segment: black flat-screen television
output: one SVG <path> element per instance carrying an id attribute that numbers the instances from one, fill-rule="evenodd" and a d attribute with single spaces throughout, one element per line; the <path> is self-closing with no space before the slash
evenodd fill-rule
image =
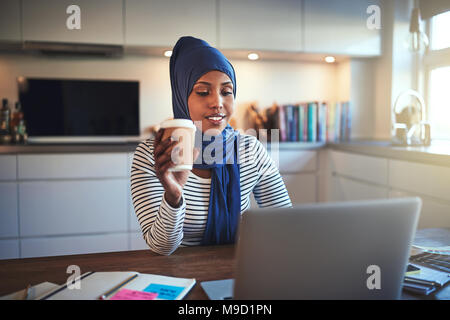
<path id="1" fill-rule="evenodd" d="M 18 77 L 19 98 L 24 114 L 29 141 L 45 142 L 78 141 L 86 142 L 109 141 L 122 141 L 138 137 L 140 132 L 139 123 L 139 81 L 107 80 L 30 78 Z"/>

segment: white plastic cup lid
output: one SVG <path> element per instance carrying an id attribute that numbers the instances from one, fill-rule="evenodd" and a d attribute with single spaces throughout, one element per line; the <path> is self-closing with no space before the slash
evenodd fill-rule
<path id="1" fill-rule="evenodd" d="M 196 130 L 196 127 L 192 121 L 193 120 L 183 119 L 171 119 L 163 121 L 160 126 L 162 128 L 181 127 L 190 128 Z"/>

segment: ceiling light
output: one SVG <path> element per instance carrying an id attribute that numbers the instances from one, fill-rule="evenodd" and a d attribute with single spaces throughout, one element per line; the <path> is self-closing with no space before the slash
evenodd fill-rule
<path id="1" fill-rule="evenodd" d="M 259 55 L 256 53 L 249 53 L 248 55 L 248 59 L 251 60 L 257 60 L 259 59 Z"/>
<path id="2" fill-rule="evenodd" d="M 324 60 L 328 63 L 334 63 L 336 59 L 334 58 L 336 57 L 330 56 L 326 56 Z"/>
<path id="3" fill-rule="evenodd" d="M 420 13 L 419 8 L 414 8 L 411 14 L 410 25 L 410 29 L 407 37 L 405 40 L 405 44 L 408 49 L 412 52 L 418 52 L 423 53 L 428 46 L 429 43 L 428 38 L 424 32 L 420 30 L 420 21 L 419 23 Z"/>
<path id="4" fill-rule="evenodd" d="M 164 52 L 164 56 L 169 57 L 171 57 L 172 53 L 172 51 L 170 50 L 168 50 Z"/>

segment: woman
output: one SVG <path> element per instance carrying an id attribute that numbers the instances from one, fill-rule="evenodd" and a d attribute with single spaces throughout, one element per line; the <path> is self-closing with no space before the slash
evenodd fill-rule
<path id="1" fill-rule="evenodd" d="M 253 136 L 240 134 L 227 123 L 233 114 L 236 91 L 236 82 L 234 70 L 229 61 L 217 50 L 204 41 L 191 37 L 181 37 L 174 47 L 170 62 L 170 73 L 174 118 L 191 119 L 196 124 L 202 143 L 194 151 L 195 162 L 192 171 L 188 170 L 177 172 L 167 171 L 174 164 L 171 159 L 171 153 L 177 142 L 169 139 L 161 142 L 162 130 L 158 132 L 154 138 L 141 143 L 136 149 L 131 170 L 131 190 L 134 207 L 146 242 L 153 251 L 168 256 L 180 246 L 205 245 L 231 243 L 235 241 L 240 215 L 250 207 L 250 193 L 253 192 L 259 207 L 291 207 L 291 202 L 283 181 L 276 166 L 261 143 Z M 221 150 L 222 157 L 213 162 L 206 155 L 211 146 L 216 150 Z"/>

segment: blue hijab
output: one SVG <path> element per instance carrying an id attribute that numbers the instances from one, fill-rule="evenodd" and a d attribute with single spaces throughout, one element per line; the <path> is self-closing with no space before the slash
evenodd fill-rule
<path id="1" fill-rule="evenodd" d="M 240 170 L 238 162 L 239 158 L 239 132 L 235 130 L 228 124 L 219 136 L 208 136 L 197 129 L 196 136 L 196 147 L 201 147 L 201 163 L 197 160 L 193 167 L 201 169 L 211 169 L 211 187 L 207 223 L 202 241 L 203 245 L 234 243 L 239 222 L 241 206 L 240 199 Z M 227 74 L 233 84 L 233 95 L 236 96 L 236 82 L 234 69 L 232 65 L 220 51 L 212 47 L 205 41 L 192 37 L 181 37 L 174 46 L 170 62 L 170 76 L 172 92 L 172 105 L 175 119 L 191 119 L 188 106 L 188 98 L 196 81 L 207 72 L 217 70 Z"/>

